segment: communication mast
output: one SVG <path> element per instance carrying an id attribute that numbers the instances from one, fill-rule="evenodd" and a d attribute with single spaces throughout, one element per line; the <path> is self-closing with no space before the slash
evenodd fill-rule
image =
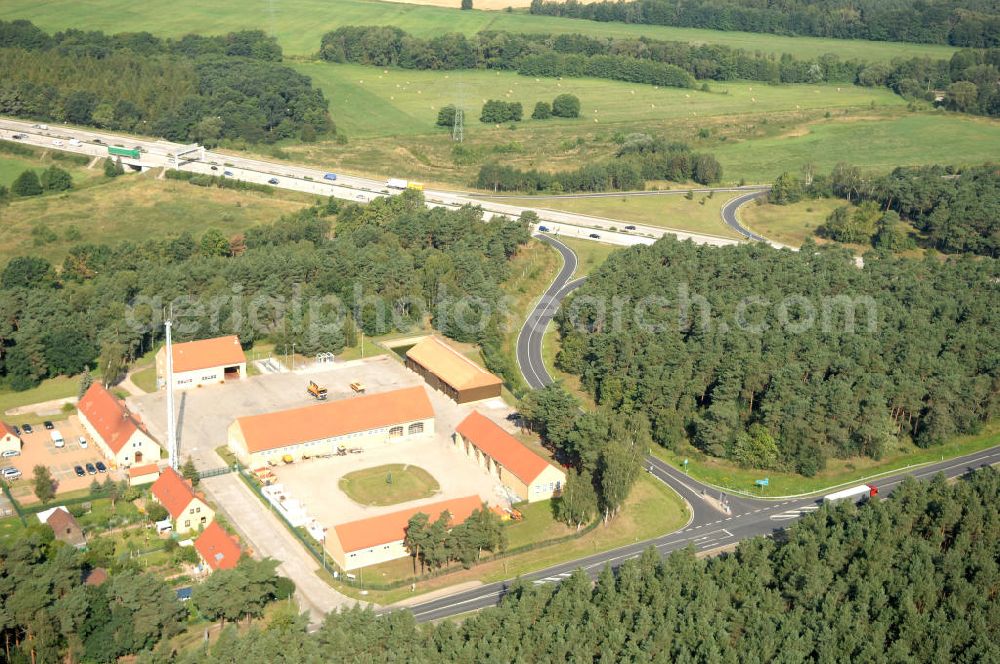
<path id="1" fill-rule="evenodd" d="M 179 466 L 177 440 L 175 428 L 174 393 L 174 381 L 172 347 L 172 310 L 170 315 L 165 318 L 165 332 L 166 346 L 165 350 L 166 360 L 167 388 L 167 442 L 170 467 L 177 471 Z"/>
<path id="2" fill-rule="evenodd" d="M 452 132 L 452 140 L 461 143 L 464 139 L 464 110 L 458 106 L 455 111 Z"/>

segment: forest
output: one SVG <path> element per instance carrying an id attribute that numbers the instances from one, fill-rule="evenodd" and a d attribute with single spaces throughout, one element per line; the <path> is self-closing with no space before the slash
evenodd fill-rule
<path id="1" fill-rule="evenodd" d="M 837 197 L 860 205 L 852 214 L 846 206 L 835 210 L 825 224 L 817 229 L 818 234 L 838 241 L 871 244 L 876 248 L 894 251 L 912 248 L 918 240 L 902 236 L 895 228 L 900 218 L 920 234 L 919 243 L 945 253 L 970 253 L 1000 258 L 1000 168 L 993 164 L 957 169 L 938 165 L 915 167 L 898 167 L 888 174 L 866 174 L 847 164 L 838 164 L 830 175 L 806 173 L 801 177 L 793 173 L 784 173 L 774 182 L 768 199 L 775 204 L 788 204 L 807 198 Z"/>
<path id="2" fill-rule="evenodd" d="M 186 36 L 177 41 L 162 40 L 147 33 L 109 34 L 71 30 L 50 36 L 26 21 L 0 22 L 0 69 L 6 73 L 0 83 L 0 113 L 35 119 L 151 134 L 177 141 L 194 141 L 213 146 L 226 139 L 260 143 L 296 137 L 307 141 L 336 132 L 321 91 L 312 87 L 310 79 L 280 64 L 281 50 L 274 39 L 259 31 L 238 32 L 219 37 Z"/>
<path id="3" fill-rule="evenodd" d="M 264 337 L 283 347 L 294 342 L 301 353 L 336 352 L 357 342 L 358 329 L 371 336 L 421 325 L 427 316 L 439 331 L 458 340 L 479 343 L 492 370 L 512 375 L 500 347 L 505 311 L 501 284 L 509 275 L 508 261 L 529 238 L 528 224 L 517 220 L 483 222 L 479 208 L 426 210 L 420 192 L 409 191 L 362 207 L 351 203 L 340 210 L 334 198 L 233 237 L 209 226 L 198 239 L 189 235 L 108 245 L 92 244 L 74 246 L 58 269 L 40 256 L 15 257 L 0 271 L 0 379 L 12 389 L 27 389 L 48 376 L 75 374 L 100 362 L 105 383 L 113 383 L 130 362 L 159 340 L 161 307 L 174 302 L 176 339 L 185 340 L 235 332 L 246 345 Z"/>
<path id="4" fill-rule="evenodd" d="M 560 16 L 606 22 L 619 22 L 787 35 L 943 44 L 965 47 L 1000 47 L 1000 16 L 996 3 L 985 0 L 784 0 L 607 0 L 592 2 L 531 0 L 530 12 L 537 15 Z"/>
<path id="5" fill-rule="evenodd" d="M 1000 267 L 994 260 L 905 259 L 889 254 L 866 254 L 864 268 L 858 268 L 849 252 L 834 245 L 818 247 L 808 239 L 799 252 L 776 250 L 764 244 L 715 248 L 664 238 L 652 245 L 616 252 L 568 299 L 556 317 L 562 341 L 557 366 L 580 377 L 584 386 L 601 406 L 617 413 L 643 412 L 649 417 L 656 443 L 676 449 L 687 440 L 704 454 L 726 458 L 746 467 L 792 470 L 811 477 L 830 459 L 862 455 L 876 458 L 909 438 L 922 447 L 934 446 L 958 434 L 976 433 L 1000 408 L 1000 302 L 996 299 Z"/>
<path id="6" fill-rule="evenodd" d="M 418 69 L 443 70 L 472 68 L 510 70 L 532 77 L 591 77 L 673 87 L 693 88 L 698 80 L 750 80 L 771 83 L 843 83 L 874 87 L 887 87 L 905 98 L 926 100 L 960 112 L 996 116 L 1000 115 L 1000 48 L 958 51 L 950 60 L 923 58 L 898 59 L 889 64 L 842 59 L 831 53 L 810 61 L 784 54 L 779 57 L 713 44 L 693 44 L 649 39 L 644 37 L 598 39 L 578 34 L 524 34 L 487 30 L 469 38 L 459 34 L 448 34 L 426 40 L 412 36 L 394 26 L 345 26 L 323 36 L 319 56 L 326 61 Z M 944 100 L 935 101 L 943 91 Z"/>
<path id="7" fill-rule="evenodd" d="M 706 185 L 720 181 L 722 177 L 722 167 L 712 154 L 693 153 L 688 145 L 641 133 L 622 136 L 613 158 L 602 163 L 588 164 L 574 170 L 550 172 L 533 169 L 527 171 L 493 162 L 483 164 L 472 186 L 493 191 L 555 192 L 569 192 L 632 191 L 644 189 L 646 180 L 667 180 L 677 182 L 693 181 Z"/>
<path id="8" fill-rule="evenodd" d="M 558 584 L 510 583 L 499 606 L 470 615 L 461 621 L 419 625 L 406 610 L 377 616 L 373 610 L 354 607 L 329 614 L 318 629 L 307 632 L 307 618 L 283 607 L 269 621 L 238 631 L 231 624 L 209 642 L 178 653 L 163 645 L 138 657 L 138 664 L 157 662 L 232 664 L 248 662 L 320 662 L 336 652 L 338 661 L 361 662 L 606 661 L 800 662 L 805 661 L 908 662 L 988 662 L 1000 659 L 995 588 L 1000 584 L 1000 518 L 995 507 L 1000 498 L 1000 474 L 986 467 L 953 484 L 939 477 L 923 484 L 908 478 L 886 499 L 875 499 L 863 505 L 824 506 L 772 538 L 757 537 L 740 543 L 735 552 L 701 559 L 689 548 L 662 558 L 651 549 L 612 572 L 605 568 L 594 582 L 581 570 Z M 24 567 L 6 577 L 16 583 Z"/>

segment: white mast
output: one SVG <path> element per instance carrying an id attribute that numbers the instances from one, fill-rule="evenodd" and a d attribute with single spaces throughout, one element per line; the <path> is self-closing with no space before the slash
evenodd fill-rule
<path id="1" fill-rule="evenodd" d="M 170 467 L 176 470 L 179 465 L 177 444 L 175 428 L 174 401 L 174 382 L 172 348 L 172 337 L 171 333 L 172 321 L 169 315 L 165 321 L 165 328 L 166 346 L 165 353 L 166 357 L 167 389 L 167 442 Z"/>

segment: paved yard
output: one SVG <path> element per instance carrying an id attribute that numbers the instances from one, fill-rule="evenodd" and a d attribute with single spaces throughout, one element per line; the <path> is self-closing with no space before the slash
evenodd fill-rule
<path id="1" fill-rule="evenodd" d="M 294 581 L 296 585 L 296 598 L 302 608 L 310 611 L 314 623 L 320 622 L 325 614 L 338 607 L 354 605 L 356 601 L 341 594 L 332 588 L 314 573 L 319 565 L 279 520 L 250 490 L 235 473 L 203 479 L 200 486 L 223 512 L 258 558 L 270 557 L 280 562 L 278 572 Z"/>
<path id="2" fill-rule="evenodd" d="M 35 465 L 44 465 L 48 467 L 58 485 L 57 492 L 62 493 L 79 489 L 87 488 L 95 477 L 103 482 L 107 474 L 87 475 L 81 478 L 76 476 L 73 469 L 75 465 L 85 466 L 87 462 L 94 463 L 104 461 L 114 479 L 120 479 L 122 475 L 114 471 L 85 431 L 75 415 L 56 423 L 56 428 L 62 435 L 65 441 L 65 448 L 55 448 L 49 431 L 38 425 L 31 434 L 22 434 L 23 445 L 20 456 L 3 459 L 2 466 L 13 466 L 22 471 L 22 478 L 12 483 L 12 489 L 17 497 L 28 502 L 34 501 L 34 495 L 29 491 L 27 495 L 19 495 L 24 491 L 19 487 L 30 484 Z M 87 448 L 82 448 L 79 442 L 79 436 L 85 436 L 89 442 Z"/>

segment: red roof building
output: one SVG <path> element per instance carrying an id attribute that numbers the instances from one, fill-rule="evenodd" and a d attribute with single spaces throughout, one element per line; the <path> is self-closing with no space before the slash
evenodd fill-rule
<path id="1" fill-rule="evenodd" d="M 130 411 L 126 404 L 115 396 L 100 383 L 94 383 L 88 389 L 77 405 L 78 412 L 82 424 L 94 439 L 106 457 L 117 465 L 128 467 L 146 461 L 158 459 L 160 449 L 147 430 L 138 415 Z"/>
<path id="2" fill-rule="evenodd" d="M 196 494 L 189 482 L 183 478 L 172 468 L 167 467 L 152 485 L 151 492 L 154 498 L 166 509 L 175 525 L 177 532 L 182 533 L 197 529 L 202 526 L 208 526 L 214 517 L 214 512 L 205 502 L 200 495 Z"/>
<path id="3" fill-rule="evenodd" d="M 498 480 L 521 500 L 533 502 L 550 498 L 558 494 L 565 482 L 565 473 L 556 467 L 487 417 L 474 411 L 465 418 L 456 428 L 455 443 L 467 456 L 475 460 L 477 464 Z"/>
<path id="4" fill-rule="evenodd" d="M 194 544 L 195 548 L 206 565 L 214 571 L 235 568 L 242 554 L 240 544 L 222 528 L 218 523 L 213 521 L 195 540 Z"/>
<path id="5" fill-rule="evenodd" d="M 234 335 L 222 337 L 172 344 L 174 383 L 176 389 L 190 389 L 237 379 L 246 375 L 246 360 L 239 338 Z M 161 388 L 166 385 L 167 366 L 165 345 L 156 354 L 156 363 L 158 384 Z"/>

